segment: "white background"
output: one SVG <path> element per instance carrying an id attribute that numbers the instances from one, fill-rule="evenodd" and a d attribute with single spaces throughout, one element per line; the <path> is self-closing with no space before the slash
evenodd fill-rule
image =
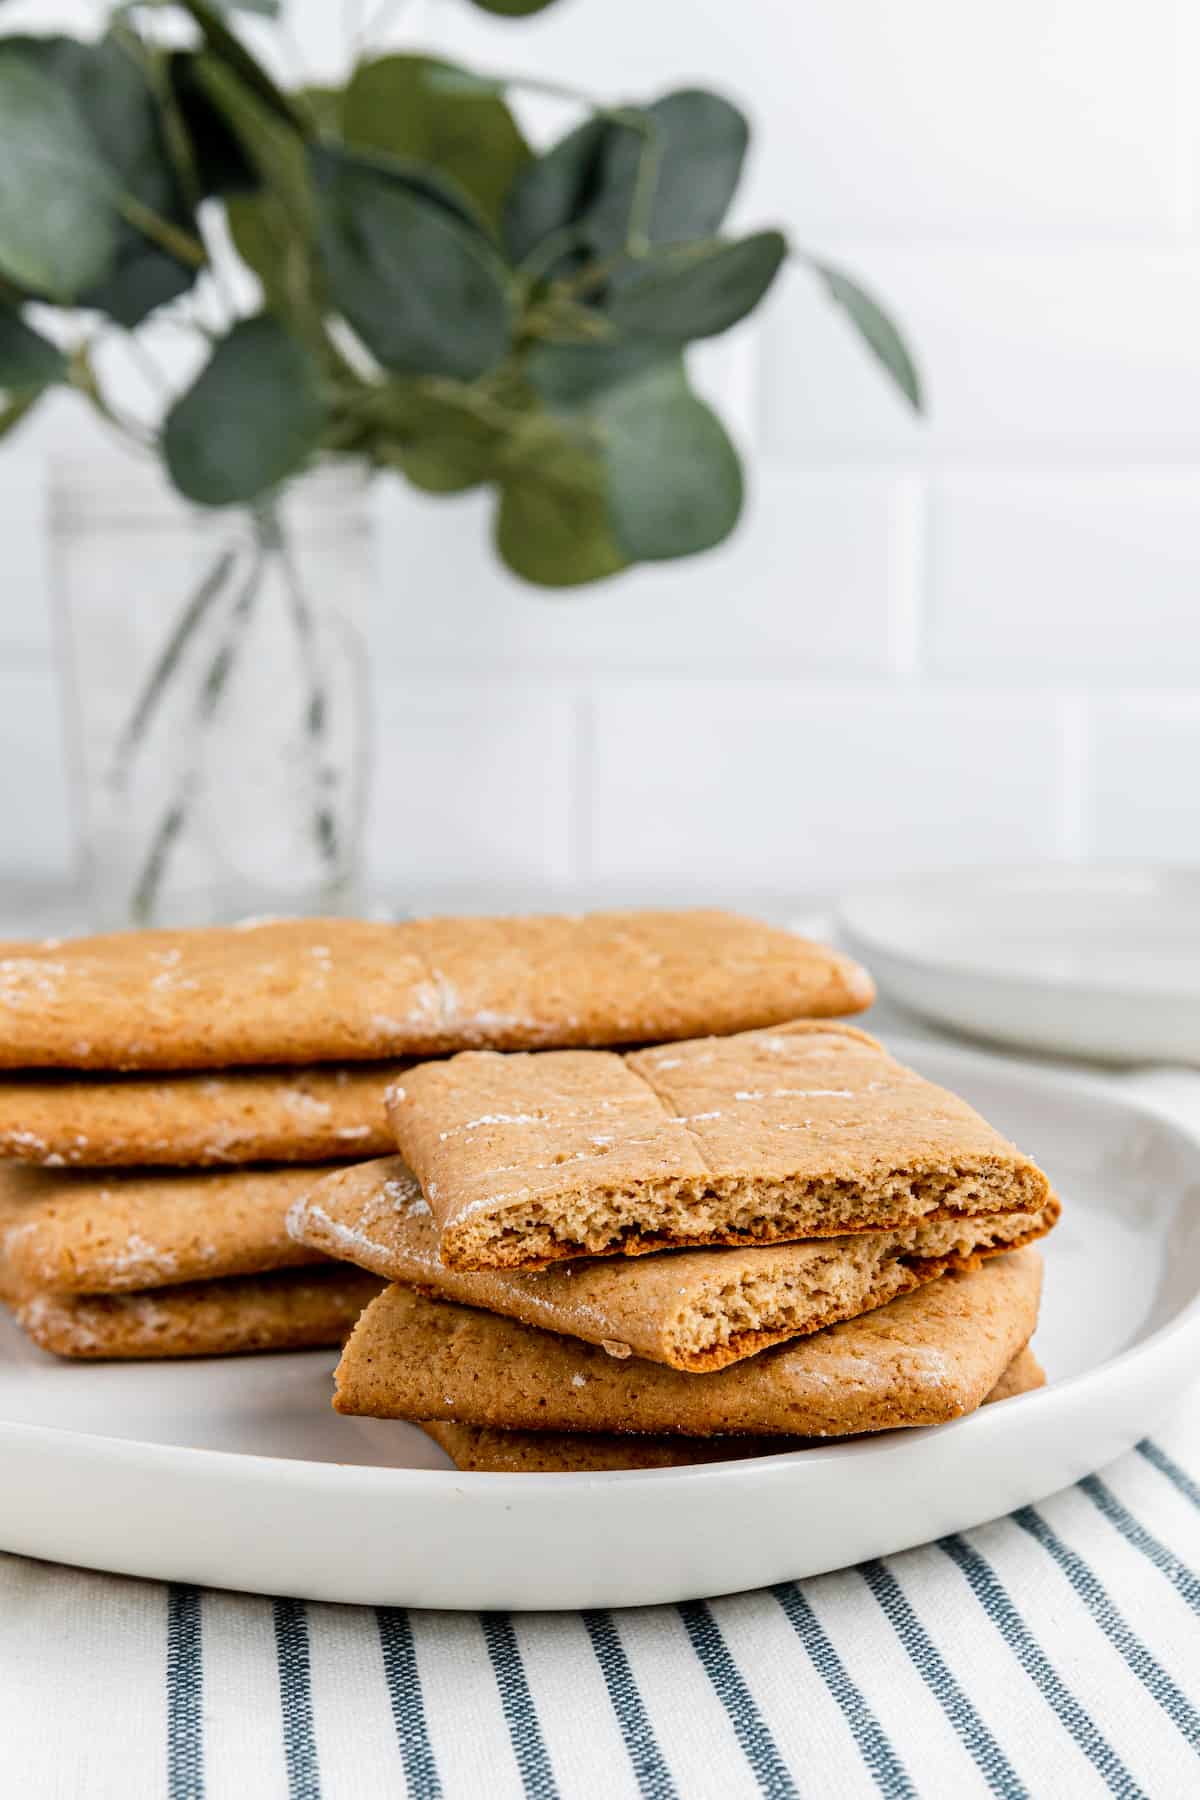
<path id="1" fill-rule="evenodd" d="M 560 597 L 525 589 L 496 570 L 483 499 L 434 501 L 392 485 L 378 496 L 381 572 L 373 625 L 380 761 L 370 852 L 378 885 L 418 897 L 729 894 L 772 901 L 902 869 L 1052 856 L 1196 858 L 1200 851 L 1200 265 L 1196 132 L 1200 23 L 1189 0 L 904 0 L 563 0 L 539 21 L 490 21 L 462 0 L 417 0 L 396 10 L 395 42 L 436 46 L 493 68 L 549 74 L 607 95 L 641 97 L 690 80 L 722 86 L 753 113 L 757 142 L 740 218 L 784 223 L 797 240 L 842 262 L 886 297 L 918 352 L 932 406 L 917 424 L 803 274 L 790 276 L 757 323 L 706 355 L 703 378 L 732 421 L 752 467 L 753 502 L 735 543 L 712 556 Z M 78 413 L 60 410 L 1 448 L 0 873 L 49 878 L 69 870 L 71 837 L 50 629 L 42 489 L 47 451 L 82 436 Z M 332 0 L 292 5 L 303 57 L 314 71 L 336 53 L 341 8 Z M 98 7 L 8 4 L 4 28 L 95 19 Z"/>

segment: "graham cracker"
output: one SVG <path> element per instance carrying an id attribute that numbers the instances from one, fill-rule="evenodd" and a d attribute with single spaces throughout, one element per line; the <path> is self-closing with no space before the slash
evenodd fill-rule
<path id="1" fill-rule="evenodd" d="M 711 1372 L 773 1345 L 868 1311 L 972 1261 L 1030 1243 L 1053 1227 L 1060 1209 L 1053 1197 L 1038 1214 L 1005 1214 L 927 1222 L 882 1232 L 764 1246 L 672 1251 L 653 1256 L 560 1263 L 537 1273 L 503 1269 L 468 1272 L 447 1268 L 439 1254 L 439 1234 L 416 1180 L 401 1159 L 393 1157 L 357 1164 L 327 1175 L 291 1207 L 288 1229 L 309 1248 L 435 1295 L 514 1317 L 527 1324 L 601 1345 L 613 1356 L 633 1355 L 694 1373 Z"/>
<path id="2" fill-rule="evenodd" d="M 313 1169 L 249 1169 L 217 1173 L 44 1171 L 0 1164 L 0 1265 L 8 1291 L 77 1294 L 117 1293 L 262 1272 L 322 1262 L 324 1257 L 290 1237 L 285 1225 L 289 1205 L 313 1184 Z"/>
<path id="3" fill-rule="evenodd" d="M 787 931 L 719 910 L 601 912 L 579 916 L 424 919 L 391 924 L 341 919 L 249 921 L 242 926 L 136 932 L 0 946 L 0 1067 L 58 1067 L 107 1070 L 186 1069 L 439 1055 L 475 1046 L 509 1048 L 655 1041 L 748 1028 L 799 1016 L 830 1016 L 862 1010 L 875 996 L 871 980 L 850 958 Z"/>
<path id="4" fill-rule="evenodd" d="M 709 1037 L 625 1053 L 581 1050 L 509 1055 L 474 1052 L 411 1068 L 391 1091 L 387 1104 L 400 1152 L 417 1177 L 441 1231 L 441 1260 L 458 1269 L 543 1267 L 555 1260 L 711 1244 L 742 1245 L 886 1230 L 921 1222 L 1043 1210 L 1051 1194 L 1045 1175 L 962 1100 L 901 1066 L 876 1041 L 851 1026 L 807 1021 L 725 1037 Z"/>
<path id="5" fill-rule="evenodd" d="M 378 1280 L 345 1266 L 192 1283 L 170 1288 L 115 1295 L 32 1294 L 14 1308 L 19 1325 L 39 1348 L 66 1359 L 128 1360 L 227 1355 L 342 1345 L 363 1309 L 381 1290 Z"/>
<path id="6" fill-rule="evenodd" d="M 0 1080 L 0 1156 L 46 1167 L 202 1167 L 267 1162 L 323 1163 L 340 1158 L 379 1155 L 394 1145 L 384 1106 L 387 1089 L 408 1065 L 403 1061 L 351 1065 L 149 1074 L 11 1073 Z"/>
<path id="7" fill-rule="evenodd" d="M 460 1472 L 525 1473 L 588 1472 L 676 1467 L 793 1452 L 804 1447 L 808 1440 L 778 1436 L 757 1438 L 690 1438 L 629 1434 L 597 1434 L 521 1431 L 440 1421 L 424 1421 L 420 1426 L 449 1456 Z M 1020 1352 L 982 1403 L 986 1405 L 1032 1391 L 1044 1385 L 1046 1376 L 1029 1347 Z"/>
<path id="8" fill-rule="evenodd" d="M 1034 1332 L 1042 1280 L 1039 1253 L 1025 1249 L 941 1278 L 878 1309 L 708 1375 L 693 1375 L 640 1359 L 615 1360 L 600 1348 L 397 1285 L 389 1287 L 364 1313 L 343 1354 L 336 1376 L 335 1409 L 342 1413 L 536 1430 L 667 1434 L 828 1436 L 945 1422 L 977 1407 Z"/>

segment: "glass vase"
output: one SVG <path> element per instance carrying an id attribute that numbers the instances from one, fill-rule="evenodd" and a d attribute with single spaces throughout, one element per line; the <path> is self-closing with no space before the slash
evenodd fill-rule
<path id="1" fill-rule="evenodd" d="M 362 833 L 369 743 L 364 636 L 372 575 L 370 529 L 363 478 L 332 466 L 305 476 L 273 500 L 246 511 L 193 509 L 172 494 L 157 467 L 116 456 L 59 459 L 51 467 L 52 558 L 86 898 L 95 928 L 222 922 L 249 916 L 348 912 L 360 904 Z"/>

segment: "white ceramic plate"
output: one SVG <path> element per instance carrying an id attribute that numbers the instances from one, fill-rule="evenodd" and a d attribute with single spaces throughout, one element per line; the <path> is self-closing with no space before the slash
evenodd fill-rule
<path id="1" fill-rule="evenodd" d="M 831 1569 L 969 1527 L 1068 1484 L 1150 1432 L 1200 1366 L 1200 1142 L 1097 1081 L 1055 1077 L 952 1049 L 907 1043 L 895 1048 L 929 1075 L 958 1089 L 1044 1163 L 1065 1198 L 1065 1219 L 1046 1246 L 1047 1288 L 1037 1345 L 1052 1386 L 941 1428 L 879 1435 L 783 1456 L 682 1470 L 546 1476 L 458 1475 L 415 1427 L 337 1418 L 329 1408 L 331 1355 L 309 1355 L 134 1366 L 60 1364 L 29 1349 L 9 1327 L 0 1340 L 0 1548 L 138 1575 L 337 1601 L 461 1608 L 569 1608 L 649 1603 L 735 1591 Z"/>
<path id="2" fill-rule="evenodd" d="M 1030 1049 L 1122 1062 L 1177 1061 L 1200 1063 L 1200 868 L 1044 866 L 1040 868 L 929 875 L 864 891 L 844 901 L 837 920 L 840 940 L 871 969 L 882 991 L 915 1011 L 970 1034 Z"/>

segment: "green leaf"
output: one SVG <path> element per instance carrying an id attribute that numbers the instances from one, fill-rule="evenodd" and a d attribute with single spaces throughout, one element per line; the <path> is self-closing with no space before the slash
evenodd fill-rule
<path id="1" fill-rule="evenodd" d="M 26 58 L 67 93 L 97 152 L 90 178 L 104 189 L 118 215 L 122 202 L 133 201 L 170 225 L 189 231 L 192 222 L 167 151 L 158 105 L 146 76 L 121 39 L 111 35 L 91 43 L 58 36 L 9 40 Z M 78 294 L 79 303 L 103 311 L 128 329 L 137 324 L 154 308 L 190 289 L 196 270 L 173 256 L 120 216 L 115 224 L 115 249 L 107 275 Z"/>
<path id="2" fill-rule="evenodd" d="M 293 289 L 289 276 L 290 257 L 295 244 L 270 196 L 262 193 L 229 195 L 225 201 L 226 218 L 231 238 L 239 257 L 260 282 L 268 309 L 286 318 L 290 313 Z"/>
<path id="3" fill-rule="evenodd" d="M 569 588 L 607 578 L 626 568 L 629 562 L 614 538 L 605 497 L 605 469 L 595 453 L 554 433 L 539 433 L 501 477 L 494 529 L 495 546 L 506 565 L 516 574 L 541 587 Z"/>
<path id="4" fill-rule="evenodd" d="M 317 183 L 319 247 L 332 301 L 384 367 L 401 373 L 440 374 L 468 381 L 492 368 L 510 349 L 515 303 L 506 269 L 486 240 L 391 170 L 322 145 L 309 152 Z"/>
<path id="5" fill-rule="evenodd" d="M 583 217 L 596 195 L 604 149 L 614 128 L 602 119 L 590 118 L 520 172 L 504 207 L 503 236 L 513 262 L 522 262 L 546 239 Z"/>
<path id="6" fill-rule="evenodd" d="M 743 485 L 739 456 L 715 414 L 689 389 L 681 361 L 675 359 L 611 390 L 594 409 L 603 435 L 607 503 L 615 538 L 630 560 L 663 560 L 697 553 L 716 545 L 732 531 L 741 512 Z"/>
<path id="7" fill-rule="evenodd" d="M 713 241 L 658 253 L 637 264 L 616 286 L 606 308 L 608 316 L 621 332 L 677 344 L 722 333 L 750 313 L 759 303 L 776 276 L 787 253 L 787 244 L 779 232 L 771 229 L 736 241 Z"/>
<path id="8" fill-rule="evenodd" d="M 659 159 L 647 235 L 653 243 L 676 243 L 713 236 L 718 230 L 739 183 L 750 131 L 744 115 L 724 97 L 702 90 L 678 90 L 656 101 L 638 113 L 653 129 Z M 647 146 L 644 134 L 629 128 L 613 131 L 607 139 L 597 197 L 586 218 L 587 235 L 597 255 L 608 255 L 626 243 L 639 166 Z"/>
<path id="9" fill-rule="evenodd" d="M 487 75 L 460 65 L 439 62 L 429 58 L 428 85 L 434 93 L 458 96 L 489 97 L 504 97 L 513 83 L 507 77 Z"/>
<path id="10" fill-rule="evenodd" d="M 68 304 L 110 271 L 118 248 L 119 224 L 97 144 L 66 88 L 19 48 L 1 48 L 0 53 L 0 271 L 26 288 Z"/>
<path id="11" fill-rule="evenodd" d="M 832 299 L 844 309 L 874 354 L 900 389 L 915 411 L 922 412 L 923 400 L 920 377 L 910 354 L 897 328 L 871 296 L 844 274 L 826 265 L 814 262 L 813 267 L 822 279 Z"/>
<path id="12" fill-rule="evenodd" d="M 73 45 L 75 65 L 69 84 L 120 191 L 170 223 L 188 229 L 193 219 L 168 153 L 158 104 L 145 76 L 120 41 L 110 36 L 92 45 Z M 128 329 L 137 325 L 157 307 L 191 290 L 196 271 L 150 240 L 133 225 L 122 222 L 111 275 L 84 294 L 84 303 L 99 309 Z"/>
<path id="13" fill-rule="evenodd" d="M 309 85 L 298 91 L 296 98 L 315 122 L 321 135 L 341 136 L 342 131 L 342 117 L 345 100 L 344 88 L 320 85 Z"/>
<path id="14" fill-rule="evenodd" d="M 463 492 L 493 477 L 505 435 L 500 429 L 457 404 L 427 393 L 407 394 L 396 407 L 397 438 L 386 459 L 400 469 L 415 486 L 429 493 L 444 494 Z"/>
<path id="15" fill-rule="evenodd" d="M 552 412 L 568 415 L 590 412 L 607 393 L 620 384 L 640 378 L 650 370 L 661 366 L 665 357 L 661 344 L 620 342 L 611 344 L 561 346 L 540 344 L 526 357 L 524 374 Z"/>
<path id="16" fill-rule="evenodd" d="M 341 129 L 347 143 L 427 166 L 457 183 L 494 227 L 499 221 L 504 199 L 520 170 L 531 160 L 531 152 L 505 102 L 491 94 L 449 92 L 432 81 L 435 73 L 453 73 L 452 65 L 422 56 L 392 55 L 359 65 L 345 93 Z"/>
<path id="17" fill-rule="evenodd" d="M 59 349 L 24 322 L 16 311 L 6 306 L 0 306 L 0 390 L 16 392 L 39 389 L 61 379 L 67 371 L 67 359 Z"/>
<path id="18" fill-rule="evenodd" d="M 318 448 L 325 420 L 315 364 L 278 321 L 265 315 L 238 323 L 218 345 L 194 385 L 171 407 L 163 431 L 164 456 L 174 485 L 189 500 L 207 506 L 249 504 L 294 474 Z"/>
<path id="19" fill-rule="evenodd" d="M 473 0 L 474 4 L 483 10 L 493 14 L 509 17 L 523 17 L 532 15 L 545 9 L 554 0 Z"/>

